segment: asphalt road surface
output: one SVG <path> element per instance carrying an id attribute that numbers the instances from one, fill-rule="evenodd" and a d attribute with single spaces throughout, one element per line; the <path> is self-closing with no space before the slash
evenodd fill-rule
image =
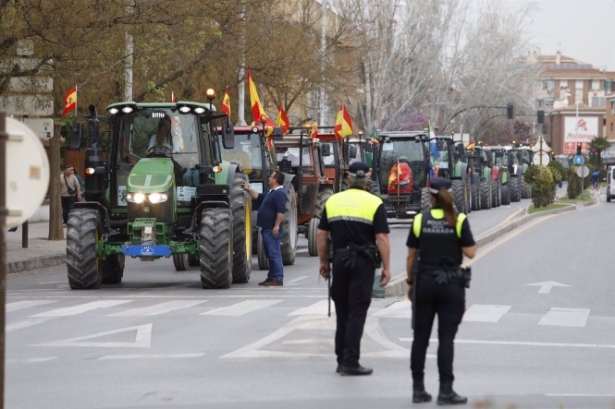
<path id="1" fill-rule="evenodd" d="M 96 408 L 271 408 L 406 408 L 412 406 L 409 365 L 410 329 L 410 303 L 402 299 L 374 299 L 369 313 L 362 346 L 361 364 L 375 368 L 373 376 L 360 378 L 337 376 L 333 350 L 334 318 L 327 318 L 326 282 L 317 280 L 317 258 L 307 256 L 307 241 L 301 237 L 299 255 L 294 266 L 286 268 L 284 288 L 263 288 L 256 286 L 267 274 L 254 268 L 250 282 L 227 290 L 209 291 L 201 289 L 197 269 L 175 273 L 170 259 L 150 263 L 128 260 L 123 283 L 93 291 L 70 291 L 63 268 L 12 277 L 8 282 L 7 303 L 6 408 Z M 455 390 L 470 397 L 468 407 L 517 408 L 613 408 L 615 404 L 615 247 L 615 204 L 603 202 L 597 206 L 536 220 L 481 250 L 473 264 L 474 277 L 467 298 L 467 311 L 456 341 Z M 519 204 L 470 214 L 470 220 L 476 235 L 502 222 L 528 201 Z M 391 232 L 393 273 L 404 272 L 407 226 L 395 226 Z M 428 352 L 426 386 L 433 395 L 437 394 L 436 339 Z M 434 404 L 421 404 L 416 407 L 427 408 Z"/>

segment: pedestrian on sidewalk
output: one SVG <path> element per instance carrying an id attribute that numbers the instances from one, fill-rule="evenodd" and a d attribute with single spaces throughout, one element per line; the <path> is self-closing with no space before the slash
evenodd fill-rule
<path id="1" fill-rule="evenodd" d="M 600 173 L 598 169 L 597 169 L 592 173 L 591 178 L 591 179 L 594 189 L 594 190 L 598 190 L 599 177 Z"/>
<path id="2" fill-rule="evenodd" d="M 261 203 L 258 211 L 256 224 L 261 230 L 261 238 L 263 241 L 265 252 L 269 262 L 269 271 L 266 279 L 257 285 L 270 287 L 283 286 L 283 281 L 284 275 L 280 244 L 280 240 L 283 233 L 283 228 L 282 223 L 286 209 L 286 203 L 287 199 L 286 194 L 283 188 L 285 177 L 284 173 L 276 171 L 270 176 L 268 183 L 270 188 L 268 194 L 258 193 L 243 183 L 242 188 L 255 200 Z"/>
<path id="3" fill-rule="evenodd" d="M 456 214 L 453 204 L 453 197 L 450 191 L 452 185 L 450 180 L 438 177 L 431 180 L 430 197 L 433 208 L 416 216 L 410 229 L 407 242 L 408 251 L 406 271 L 407 271 L 408 296 L 412 302 L 414 338 L 411 353 L 411 367 L 413 382 L 413 403 L 431 402 L 431 395 L 426 392 L 424 384 L 424 371 L 426 354 L 435 316 L 438 315 L 438 333 L 439 343 L 437 359 L 439 372 L 440 387 L 437 404 L 466 404 L 467 398 L 458 395 L 453 389 L 454 377 L 453 373 L 454 339 L 465 309 L 465 287 L 469 287 L 469 272 L 461 268 L 464 255 L 472 259 L 476 252 L 476 245 L 466 215 L 462 213 Z M 418 264 L 415 262 L 418 252 Z"/>
<path id="4" fill-rule="evenodd" d="M 66 165 L 63 174 L 60 178 L 60 191 L 63 216 L 63 222 L 66 226 L 68 219 L 68 215 L 73 205 L 76 201 L 81 200 L 82 195 L 78 180 L 74 175 L 74 167 Z"/>
<path id="5" fill-rule="evenodd" d="M 320 263 L 320 275 L 328 280 L 332 275 L 331 296 L 335 304 L 336 315 L 335 351 L 337 358 L 337 372 L 343 376 L 370 375 L 374 370 L 360 365 L 360 345 L 368 309 L 371 302 L 375 271 L 381 260 L 383 267 L 380 283 L 381 288 L 386 286 L 391 278 L 389 261 L 390 247 L 388 234 L 389 230 L 383 201 L 366 190 L 370 179 L 369 167 L 363 162 L 354 162 L 350 165 L 348 175 L 349 189 L 332 195 L 327 201 L 322 212 L 317 234 L 317 244 Z M 330 233 L 333 259 L 329 259 L 327 240 Z M 332 274 L 328 263 L 332 263 Z"/>
<path id="6" fill-rule="evenodd" d="M 78 200 L 80 201 L 84 201 L 84 193 L 85 189 L 84 182 L 80 175 L 79 176 L 78 171 L 77 169 L 73 167 L 74 171 L 74 174 L 77 179 L 79 183 L 81 194 L 81 199 Z"/>

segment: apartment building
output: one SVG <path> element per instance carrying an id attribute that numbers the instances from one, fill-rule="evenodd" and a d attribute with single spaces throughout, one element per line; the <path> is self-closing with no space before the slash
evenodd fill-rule
<path id="1" fill-rule="evenodd" d="M 583 153 L 589 153 L 589 142 L 596 136 L 608 136 L 609 131 L 615 122 L 615 113 L 611 107 L 611 99 L 615 99 L 615 72 L 607 71 L 567 56 L 562 55 L 559 51 L 554 55 L 539 55 L 535 53 L 527 55 L 527 62 L 531 64 L 540 64 L 541 72 L 538 79 L 535 83 L 533 97 L 536 110 L 545 110 L 546 140 L 550 143 L 556 154 L 575 154 L 577 142 L 581 142 Z M 610 138 L 615 138 L 615 128 L 610 134 Z M 607 115 L 611 116 L 610 123 Z"/>

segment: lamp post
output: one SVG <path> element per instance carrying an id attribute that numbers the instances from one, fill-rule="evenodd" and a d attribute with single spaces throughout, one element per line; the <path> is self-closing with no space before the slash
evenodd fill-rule
<path id="1" fill-rule="evenodd" d="M 212 103 L 216 96 L 215 90 L 211 88 L 210 88 L 206 90 L 206 97 L 209 101 L 210 107 L 209 106 L 211 112 L 212 110 Z"/>

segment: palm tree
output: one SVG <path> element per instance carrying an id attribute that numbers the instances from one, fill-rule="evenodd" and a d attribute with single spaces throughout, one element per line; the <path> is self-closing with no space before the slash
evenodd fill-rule
<path id="1" fill-rule="evenodd" d="M 601 155 L 602 151 L 608 150 L 611 146 L 611 142 L 610 142 L 606 139 L 607 138 L 602 136 L 598 136 L 591 140 L 590 145 L 591 148 L 596 150 L 598 162 L 598 167 L 600 170 L 601 166 Z"/>

